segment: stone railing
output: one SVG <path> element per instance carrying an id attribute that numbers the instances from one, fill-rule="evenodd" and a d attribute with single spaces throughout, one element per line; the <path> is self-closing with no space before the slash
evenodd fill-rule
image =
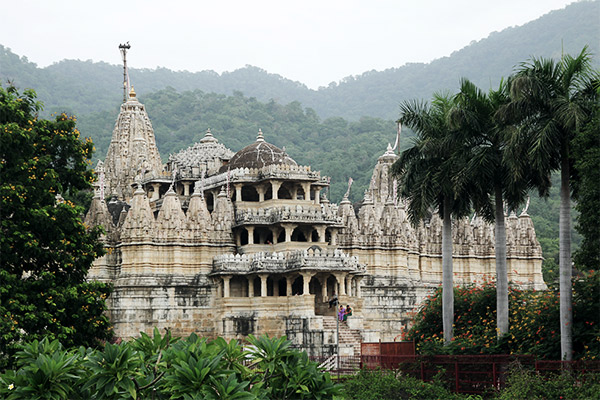
<path id="1" fill-rule="evenodd" d="M 268 178 L 266 179 L 275 178 L 298 179 L 316 179 L 321 180 L 320 171 L 311 171 L 311 166 L 281 165 L 283 164 L 272 164 L 259 169 L 253 169 L 249 170 L 250 174 L 256 173 L 260 178 Z"/>
<path id="2" fill-rule="evenodd" d="M 324 208 L 309 207 L 305 208 L 299 205 L 295 207 L 286 206 L 282 207 L 237 210 L 235 214 L 235 225 L 254 224 L 269 224 L 289 222 L 318 223 L 326 223 L 341 224 L 342 220 L 336 213 L 330 212 Z"/>
<path id="3" fill-rule="evenodd" d="M 367 266 L 359 264 L 357 256 L 349 256 L 339 250 L 330 250 L 308 249 L 310 250 L 297 251 L 282 253 L 269 253 L 263 252 L 252 254 L 228 254 L 215 257 L 213 261 L 213 274 L 242 274 L 264 272 L 283 272 L 296 270 L 327 271 L 342 271 L 354 273 L 364 273 Z"/>

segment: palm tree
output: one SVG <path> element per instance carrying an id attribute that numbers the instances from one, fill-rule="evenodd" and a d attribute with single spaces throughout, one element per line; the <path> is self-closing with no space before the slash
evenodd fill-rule
<path id="1" fill-rule="evenodd" d="M 516 179 L 504 161 L 504 155 L 506 147 L 506 128 L 495 116 L 499 108 L 508 102 L 508 86 L 503 80 L 497 91 L 491 90 L 487 95 L 466 79 L 462 79 L 459 92 L 455 97 L 455 106 L 450 114 L 450 123 L 470 149 L 469 158 L 465 172 L 462 177 L 475 180 L 481 190 L 479 199 L 474 199 L 476 211 L 488 221 L 495 223 L 495 249 L 497 308 L 497 333 L 499 338 L 509 332 L 509 312 L 508 279 L 504 202 L 513 208 L 524 201 L 528 188 L 526 179 Z"/>
<path id="2" fill-rule="evenodd" d="M 442 238 L 442 314 L 444 339 L 446 344 L 450 343 L 453 336 L 454 307 L 453 300 L 452 233 L 452 216 L 459 217 L 466 215 L 470 209 L 468 201 L 469 197 L 456 191 L 455 183 L 458 173 L 463 169 L 465 149 L 455 140 L 459 137 L 448 126 L 448 115 L 453 103 L 449 96 L 435 95 L 431 105 L 414 101 L 401 104 L 401 116 L 399 121 L 414 130 L 417 134 L 413 147 L 403 152 L 391 169 L 393 175 L 400 179 L 400 194 L 408 200 L 408 213 L 412 223 L 416 225 L 429 216 L 432 208 L 436 209 L 443 221 Z M 467 184 L 462 187 L 468 190 Z"/>
<path id="3" fill-rule="evenodd" d="M 563 360 L 572 360 L 572 285 L 570 193 L 571 164 L 572 162 L 570 148 L 571 141 L 592 115 L 592 109 L 597 106 L 598 88 L 598 72 L 592 69 L 590 56 L 586 46 L 576 58 L 565 54 L 558 62 L 548 59 L 534 59 L 521 65 L 510 85 L 511 101 L 503 111 L 503 115 L 516 117 L 520 143 L 527 151 L 531 169 L 546 177 L 553 171 L 560 170 L 561 176 L 559 230 L 559 263 L 561 351 Z M 536 184 L 541 193 L 547 192 L 549 178 Z"/>

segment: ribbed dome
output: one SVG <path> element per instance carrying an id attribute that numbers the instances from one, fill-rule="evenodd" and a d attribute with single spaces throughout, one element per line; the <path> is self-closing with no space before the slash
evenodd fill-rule
<path id="1" fill-rule="evenodd" d="M 294 165 L 298 164 L 283 150 L 265 141 L 261 129 L 259 131 L 256 142 L 247 146 L 238 152 L 233 156 L 228 164 L 220 169 L 220 172 L 224 172 L 228 169 L 245 168 L 261 168 L 267 165 L 275 164 Z"/>

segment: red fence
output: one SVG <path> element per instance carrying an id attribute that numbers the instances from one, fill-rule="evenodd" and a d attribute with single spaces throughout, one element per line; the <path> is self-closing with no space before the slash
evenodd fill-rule
<path id="1" fill-rule="evenodd" d="M 536 360 L 534 356 L 490 355 L 447 355 L 429 356 L 415 355 L 411 356 L 383 355 L 363 355 L 361 356 L 340 356 L 333 365 L 332 374 L 352 374 L 362 368 L 374 369 L 378 368 L 394 370 L 425 381 L 432 381 L 436 375 L 443 381 L 447 382 L 447 386 L 456 392 L 463 393 L 481 393 L 492 388 L 499 389 L 505 386 L 505 375 L 511 363 L 518 361 L 524 368 L 533 369 L 544 375 L 559 372 L 565 369 L 577 372 L 600 372 L 600 360 L 588 361 L 548 361 Z M 322 362 L 326 359 L 314 358 L 315 361 Z"/>

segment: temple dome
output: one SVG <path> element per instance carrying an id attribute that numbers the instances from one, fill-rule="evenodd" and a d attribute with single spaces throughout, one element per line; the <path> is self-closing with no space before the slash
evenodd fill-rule
<path id="1" fill-rule="evenodd" d="M 173 165 L 177 165 L 178 170 L 182 171 L 190 167 L 198 167 L 202 165 L 206 165 L 209 173 L 217 172 L 215 171 L 220 168 L 224 161 L 230 160 L 234 153 L 217 140 L 208 128 L 205 135 L 199 142 L 187 148 L 169 156 L 168 164 L 170 164 L 172 169 Z"/>
<path id="2" fill-rule="evenodd" d="M 228 169 L 245 168 L 261 168 L 265 166 L 274 164 L 297 165 L 297 163 L 283 150 L 272 144 L 265 141 L 261 130 L 259 130 L 256 142 L 247 146 L 235 154 L 227 165 L 221 168 L 221 173 Z"/>

